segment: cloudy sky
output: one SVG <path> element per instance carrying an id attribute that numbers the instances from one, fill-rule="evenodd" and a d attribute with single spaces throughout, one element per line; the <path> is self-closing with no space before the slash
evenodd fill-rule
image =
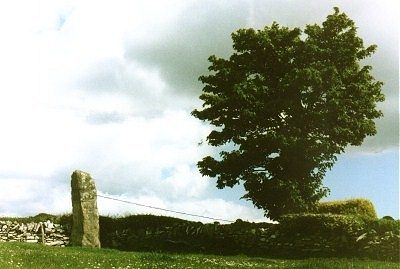
<path id="1" fill-rule="evenodd" d="M 253 208 L 251 202 L 239 200 L 244 190 L 240 187 L 224 190 L 217 190 L 212 179 L 202 178 L 196 167 L 197 161 L 213 150 L 200 143 L 210 131 L 210 127 L 190 116 L 190 112 L 201 105 L 198 97 L 203 86 L 196 79 L 207 72 L 207 59 L 212 53 L 225 58 L 232 52 L 230 34 L 240 28 L 261 28 L 275 21 L 289 27 L 303 27 L 311 23 L 320 23 L 338 6 L 355 21 L 366 44 L 378 44 L 378 51 L 367 62 L 372 65 L 375 77 L 385 83 L 386 101 L 379 105 L 386 116 L 377 121 L 378 135 L 367 139 L 362 147 L 349 148 L 326 177 L 325 184 L 331 188 L 331 194 L 326 200 L 360 197 L 371 199 L 375 203 L 379 216 L 390 215 L 399 217 L 398 98 L 398 25 L 399 5 L 394 1 L 323 1 L 319 0 L 293 1 L 150 1 L 8 1 L 0 4 L 0 73 L 0 216 L 19 216 L 34 215 L 41 212 L 64 213 L 71 211 L 70 192 L 70 175 L 76 169 L 87 171 L 94 177 L 100 194 L 158 207 L 231 220 L 239 218 L 252 221 L 263 220 L 263 212 Z M 100 214 L 111 214 L 164 213 L 99 198 L 98 202 Z"/>

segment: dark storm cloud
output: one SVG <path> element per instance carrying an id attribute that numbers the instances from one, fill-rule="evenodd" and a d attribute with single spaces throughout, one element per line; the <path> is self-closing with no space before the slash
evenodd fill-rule
<path id="1" fill-rule="evenodd" d="M 169 83 L 174 90 L 182 94 L 198 94 L 201 87 L 197 77 L 207 72 L 208 63 L 207 58 L 212 54 L 227 56 L 231 49 L 231 43 L 230 34 L 239 28 L 245 26 L 248 18 L 248 4 L 243 1 L 201 1 L 187 7 L 174 22 L 172 22 L 164 33 L 156 38 L 154 43 L 138 42 L 132 38 L 127 45 L 126 58 L 137 61 L 147 67 L 158 69 L 167 83 Z M 151 28 L 148 33 L 151 35 Z"/>
<path id="2" fill-rule="evenodd" d="M 114 97 L 126 101 L 130 107 L 130 111 L 120 111 L 116 107 L 117 111 L 110 111 L 109 104 L 105 103 L 103 109 L 106 111 L 91 111 L 86 117 L 86 121 L 91 124 L 121 123 L 128 118 L 136 116 L 148 118 L 159 116 L 166 110 L 181 105 L 185 107 L 186 99 L 178 94 L 171 92 L 169 87 L 165 86 L 163 81 L 156 74 L 137 66 L 133 61 L 124 61 L 116 59 L 103 59 L 92 64 L 86 68 L 86 72 L 83 72 L 78 79 L 73 82 L 73 88 L 89 94 L 93 97 L 106 96 Z"/>

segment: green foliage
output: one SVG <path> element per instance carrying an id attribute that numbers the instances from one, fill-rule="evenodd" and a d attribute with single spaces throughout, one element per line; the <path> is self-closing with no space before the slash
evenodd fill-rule
<path id="1" fill-rule="evenodd" d="M 390 220 L 394 220 L 394 218 L 390 216 L 385 216 L 381 218 L 383 219 Z"/>
<path id="2" fill-rule="evenodd" d="M 369 232 L 373 231 L 373 233 L 382 234 L 387 233 L 385 232 L 390 232 L 394 234 L 400 235 L 400 220 L 396 220 L 378 219 L 367 219 L 366 221 L 368 229 Z"/>
<path id="3" fill-rule="evenodd" d="M 360 250 L 360 256 L 362 256 L 377 259 L 382 259 L 396 261 L 400 262 L 400 220 L 376 219 L 366 219 L 366 232 L 357 238 L 358 247 Z"/>
<path id="4" fill-rule="evenodd" d="M 267 216 L 274 220 L 283 214 L 308 211 L 318 201 L 330 191 L 322 185 L 323 177 L 336 161 L 336 155 L 342 153 L 347 145 L 360 145 L 366 136 L 370 136 L 376 133 L 374 119 L 381 117 L 382 113 L 376 107 L 376 103 L 385 100 L 381 91 L 382 83 L 374 79 L 370 72 L 371 66 L 361 66 L 360 61 L 369 56 L 375 51 L 376 46 L 364 47 L 362 39 L 357 36 L 356 25 L 337 8 L 321 25 L 306 25 L 304 32 L 298 28 L 283 27 L 275 23 L 261 30 L 241 29 L 232 34 L 234 52 L 228 60 L 213 56 L 209 57 L 211 74 L 198 78 L 204 85 L 200 99 L 204 102 L 202 110 L 193 110 L 192 115 L 215 126 L 207 138 L 209 144 L 216 147 L 227 145 L 229 150 L 221 150 L 219 157 L 206 156 L 197 164 L 203 176 L 217 177 L 217 188 L 231 187 L 242 182 L 246 191 L 244 198 L 252 201 L 256 207 L 264 209 Z"/>
<path id="5" fill-rule="evenodd" d="M 342 200 L 326 202 L 322 202 L 318 203 L 315 212 L 324 214 L 329 213 L 333 214 L 356 215 L 365 216 L 376 219 L 377 215 L 373 204 L 370 200 L 364 199 L 350 199 L 346 200 Z"/>
<path id="6" fill-rule="evenodd" d="M 280 235 L 280 240 L 291 242 L 298 240 L 298 238 L 306 238 L 308 237 L 326 241 L 319 243 L 327 244 L 331 244 L 333 250 L 335 249 L 334 255 L 346 255 L 361 257 L 365 257 L 384 260 L 400 261 L 400 221 L 373 218 L 363 215 L 346 214 L 336 215 L 329 213 L 327 214 L 293 214 L 283 216 L 278 227 Z M 291 249 L 292 254 L 297 251 Z"/>
<path id="7" fill-rule="evenodd" d="M 299 233 L 303 235 L 312 235 L 317 233 L 322 235 L 329 236 L 341 235 L 348 236 L 358 236 L 365 228 L 365 224 L 364 219 L 357 216 L 349 215 L 318 214 L 289 214 L 283 216 L 280 220 L 280 231 L 281 231 L 288 235 L 297 234 Z"/>

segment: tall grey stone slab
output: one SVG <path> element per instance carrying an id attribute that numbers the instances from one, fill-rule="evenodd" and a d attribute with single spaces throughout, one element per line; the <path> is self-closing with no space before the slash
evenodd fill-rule
<path id="1" fill-rule="evenodd" d="M 97 206 L 97 194 L 94 179 L 89 175 L 91 174 L 77 170 L 73 172 L 71 179 L 72 199 L 73 215 L 73 219 L 71 237 L 71 245 L 75 246 L 94 247 L 100 247 L 99 232 L 99 216 Z"/>

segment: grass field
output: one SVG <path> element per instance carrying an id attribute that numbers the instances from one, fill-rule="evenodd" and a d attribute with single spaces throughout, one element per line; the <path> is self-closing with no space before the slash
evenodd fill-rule
<path id="1" fill-rule="evenodd" d="M 337 259 L 315 259 L 289 260 L 271 259 L 240 256 L 224 256 L 181 254 L 148 253 L 132 252 L 124 252 L 106 249 L 100 249 L 47 247 L 35 244 L 9 243 L 0 243 L 0 268 L 4 269 L 23 268 L 35 269 L 72 268 L 76 269 L 83 268 L 125 269 L 144 268 L 236 268 L 300 268 L 304 269 L 308 268 L 329 269 L 354 269 L 373 269 L 400 268 L 399 263 L 367 260 Z"/>

